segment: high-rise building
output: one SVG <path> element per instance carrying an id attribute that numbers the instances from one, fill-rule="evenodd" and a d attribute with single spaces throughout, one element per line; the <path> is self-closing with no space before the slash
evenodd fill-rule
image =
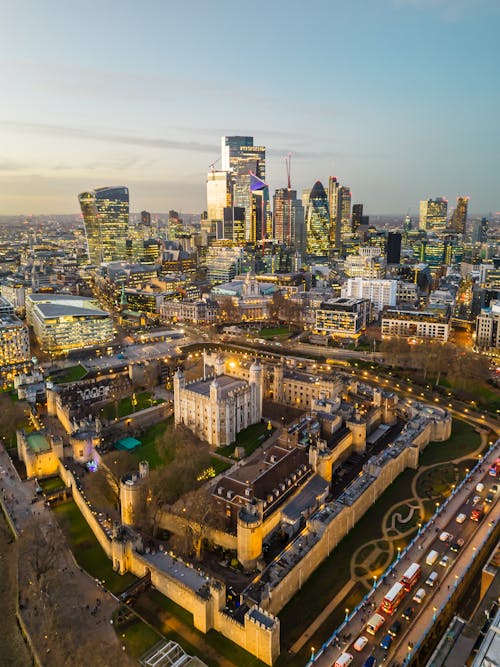
<path id="1" fill-rule="evenodd" d="M 224 214 L 224 208 L 231 206 L 232 202 L 231 193 L 231 181 L 229 171 L 217 171 L 213 170 L 208 172 L 207 177 L 207 212 L 208 220 L 217 220 L 222 221 Z"/>
<path id="2" fill-rule="evenodd" d="M 387 253 L 387 264 L 399 264 L 401 256 L 401 247 L 402 237 L 401 233 L 397 232 L 389 232 L 387 236 L 386 255 Z"/>
<path id="3" fill-rule="evenodd" d="M 340 184 L 335 176 L 329 176 L 328 193 L 329 223 L 329 236 L 331 245 L 338 249 L 340 248 L 341 238 L 340 212 L 339 205 L 339 194 Z"/>
<path id="4" fill-rule="evenodd" d="M 245 210 L 241 207 L 225 207 L 223 213 L 223 239 L 230 239 L 237 243 L 244 243 L 246 239 Z"/>
<path id="5" fill-rule="evenodd" d="M 316 257 L 326 257 L 329 255 L 331 246 L 330 239 L 330 219 L 327 195 L 321 182 L 317 180 L 311 191 L 307 212 L 306 221 L 307 254 Z"/>
<path id="6" fill-rule="evenodd" d="M 91 264 L 125 259 L 125 250 L 129 221 L 129 192 L 128 188 L 120 186 L 118 187 L 104 187 L 81 193 L 79 199 L 83 217 L 88 247 L 89 260 Z"/>
<path id="7" fill-rule="evenodd" d="M 472 243 L 477 244 L 486 243 L 487 241 L 488 228 L 489 224 L 487 219 L 483 217 L 480 221 L 476 220 L 474 223 L 472 233 Z"/>
<path id="8" fill-rule="evenodd" d="M 302 204 L 304 208 L 304 211 L 307 211 L 308 206 L 311 192 L 311 188 L 306 188 L 302 190 L 301 196 Z"/>
<path id="9" fill-rule="evenodd" d="M 232 204 L 237 207 L 245 208 L 246 234 L 246 241 L 252 241 L 252 210 L 253 204 L 251 186 L 251 173 L 264 182 L 266 177 L 265 158 L 265 146 L 253 146 L 253 137 L 231 136 L 233 137 L 222 137 L 221 143 L 222 149 L 222 170 L 231 172 L 232 186 Z"/>
<path id="10" fill-rule="evenodd" d="M 141 215 L 141 225 L 147 227 L 151 227 L 151 216 L 150 212 L 146 211 L 142 211 L 140 215 Z"/>
<path id="11" fill-rule="evenodd" d="M 340 224 L 341 242 L 352 233 L 351 222 L 351 192 L 349 186 L 340 186 L 338 193 L 338 209 L 340 217 Z"/>
<path id="12" fill-rule="evenodd" d="M 249 237 L 246 239 L 254 243 L 263 242 L 272 235 L 272 220 L 270 212 L 269 193 L 269 187 L 265 182 L 253 173 L 250 174 L 251 207 L 251 224 Z"/>
<path id="13" fill-rule="evenodd" d="M 450 226 L 451 230 L 458 234 L 464 234 L 466 229 L 467 215 L 469 197 L 459 196 L 461 197 L 457 197 L 457 202 L 456 207 L 451 217 Z"/>
<path id="14" fill-rule="evenodd" d="M 363 213 L 363 204 L 353 204 L 352 209 L 352 231 L 354 234 L 362 223 Z"/>
<path id="15" fill-rule="evenodd" d="M 273 202 L 274 228 L 273 236 L 276 241 L 290 246 L 294 245 L 299 247 L 303 244 L 304 209 L 301 202 L 297 197 L 296 190 L 292 190 L 287 188 L 280 188 L 275 191 Z"/>
<path id="16" fill-rule="evenodd" d="M 444 197 L 439 197 L 435 199 L 420 200 L 419 228 L 428 231 L 443 231 L 446 229 L 447 217 L 447 210 L 448 202 Z"/>

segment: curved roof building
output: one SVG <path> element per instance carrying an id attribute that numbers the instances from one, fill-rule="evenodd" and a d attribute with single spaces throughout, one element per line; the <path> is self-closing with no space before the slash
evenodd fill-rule
<path id="1" fill-rule="evenodd" d="M 310 193 L 306 222 L 307 236 L 307 254 L 318 257 L 325 257 L 329 255 L 330 245 L 330 219 L 327 195 L 321 181 L 316 181 Z"/>
<path id="2" fill-rule="evenodd" d="M 126 186 L 96 188 L 91 191 L 84 192 L 79 195 L 79 201 L 83 216 L 88 246 L 89 260 L 91 264 L 96 264 L 125 259 L 126 238 L 128 233 L 129 211 L 129 192 Z"/>

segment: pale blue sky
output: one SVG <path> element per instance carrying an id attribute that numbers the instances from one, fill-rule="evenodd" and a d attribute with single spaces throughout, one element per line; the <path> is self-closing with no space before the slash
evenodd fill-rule
<path id="1" fill-rule="evenodd" d="M 292 184 L 300 190 L 332 174 L 351 187 L 354 201 L 365 202 L 366 213 L 417 212 L 419 198 L 443 194 L 453 201 L 458 194 L 470 195 L 472 211 L 499 211 L 500 95 L 499 0 L 321 0 L 311 3 L 296 0 L 257 2 L 221 0 L 87 0 L 84 4 L 69 0 L 0 1 L 0 59 L 3 75 L 0 101 L 0 214 L 77 212 L 76 193 L 92 186 L 122 184 L 130 186 L 132 209 L 201 211 L 205 206 L 205 177 L 208 166 L 219 156 L 221 134 L 249 134 L 268 149 L 268 182 L 272 188 L 285 185 L 284 155 L 292 153 Z"/>

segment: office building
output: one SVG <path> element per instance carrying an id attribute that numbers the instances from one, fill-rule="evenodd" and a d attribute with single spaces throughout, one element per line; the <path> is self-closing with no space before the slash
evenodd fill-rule
<path id="1" fill-rule="evenodd" d="M 481 220 L 474 221 L 472 233 L 472 244 L 478 244 L 487 243 L 488 237 L 488 230 L 489 224 L 487 219 L 483 217 Z"/>
<path id="2" fill-rule="evenodd" d="M 13 314 L 13 307 L 2 297 L 0 297 L 0 388 L 8 384 L 12 384 L 13 375 L 28 370 L 31 364 L 29 332 L 27 326 Z M 10 308 L 5 307 L 7 304 Z"/>
<path id="3" fill-rule="evenodd" d="M 231 281 L 236 275 L 240 273 L 243 262 L 244 253 L 242 246 L 225 246 L 211 245 L 207 250 L 205 261 L 207 272 L 207 278 L 211 284 L 217 284 Z"/>
<path id="4" fill-rule="evenodd" d="M 341 240 L 340 210 L 339 208 L 339 194 L 340 184 L 335 176 L 329 176 L 328 193 L 328 198 L 329 220 L 330 221 L 329 230 L 330 244 L 340 250 Z"/>
<path id="5" fill-rule="evenodd" d="M 393 307 L 396 305 L 397 285 L 398 281 L 387 279 L 367 279 L 360 277 L 349 278 L 342 287 L 341 292 L 341 296 L 345 298 L 357 298 L 367 299 L 372 303 L 373 309 L 377 312 L 382 311 L 384 307 L 389 306 Z"/>
<path id="6" fill-rule="evenodd" d="M 387 264 L 399 264 L 401 256 L 401 247 L 402 237 L 401 233 L 397 232 L 390 232 L 387 234 L 386 249 L 386 254 Z"/>
<path id="7" fill-rule="evenodd" d="M 495 300 L 491 300 L 489 306 L 482 309 L 476 320 L 476 346 L 479 350 L 492 351 L 498 351 L 500 347 L 500 301 Z"/>
<path id="8" fill-rule="evenodd" d="M 459 196 L 457 198 L 457 202 L 456 207 L 452 214 L 450 222 L 450 229 L 454 232 L 458 234 L 464 234 L 466 229 L 468 207 L 469 197 Z"/>
<path id="9" fill-rule="evenodd" d="M 51 354 L 66 354 L 73 350 L 103 345 L 114 339 L 113 321 L 108 312 L 102 310 L 90 299 L 58 294 L 30 294 L 26 300 L 26 320 L 32 327 L 42 350 Z"/>
<path id="10" fill-rule="evenodd" d="M 314 332 L 322 334 L 345 338 L 355 339 L 359 337 L 371 318 L 371 305 L 369 300 L 360 298 L 354 299 L 343 297 L 338 297 L 321 303 L 320 307 L 315 310 L 315 317 Z"/>
<path id="11" fill-rule="evenodd" d="M 234 159 L 238 158 L 241 152 L 241 147 L 245 146 L 248 147 L 253 147 L 253 137 L 249 136 L 223 136 L 221 139 L 221 167 L 223 171 L 232 171 L 234 168 Z"/>
<path id="12" fill-rule="evenodd" d="M 347 186 L 341 186 L 338 191 L 338 214 L 340 218 L 340 228 L 341 242 L 342 242 L 351 235 L 352 231 L 351 224 L 351 200 L 352 198 L 350 188 Z"/>
<path id="13" fill-rule="evenodd" d="M 151 216 L 150 212 L 146 211 L 142 211 L 140 215 L 141 225 L 144 227 L 151 227 Z"/>
<path id="14" fill-rule="evenodd" d="M 304 241 L 304 209 L 301 202 L 297 197 L 297 191 L 286 188 L 280 188 L 275 191 L 273 202 L 274 228 L 273 236 L 275 240 L 283 244 L 296 247 L 302 249 Z"/>
<path id="15" fill-rule="evenodd" d="M 213 170 L 208 172 L 206 184 L 207 192 L 207 218 L 211 221 L 219 221 L 223 220 L 224 212 L 224 208 L 230 207 L 232 203 L 231 192 L 231 181 L 229 172 L 225 171 L 217 171 Z"/>
<path id="16" fill-rule="evenodd" d="M 104 187 L 81 193 L 78 197 L 83 217 L 88 249 L 89 263 L 98 265 L 99 263 L 125 259 L 126 241 L 128 233 L 129 217 L 129 192 L 127 187 Z"/>
<path id="17" fill-rule="evenodd" d="M 311 191 L 308 205 L 306 221 L 306 244 L 307 254 L 314 257 L 328 257 L 331 248 L 330 237 L 330 219 L 327 195 L 321 182 L 317 180 Z"/>
<path id="18" fill-rule="evenodd" d="M 395 336 L 416 339 L 425 339 L 440 342 L 445 342 L 448 340 L 450 328 L 451 308 L 447 305 L 436 305 L 435 307 L 429 308 L 425 311 L 420 311 L 401 309 L 388 309 L 383 312 L 381 328 L 382 338 L 388 338 Z"/>
<path id="19" fill-rule="evenodd" d="M 248 239 L 251 243 L 263 243 L 272 236 L 272 219 L 270 210 L 269 193 L 269 187 L 262 179 L 252 172 L 250 176 L 251 208 L 251 222 Z"/>
<path id="20" fill-rule="evenodd" d="M 357 255 L 349 255 L 345 261 L 344 268 L 347 275 L 351 277 L 361 277 L 369 279 L 379 278 L 383 278 L 385 274 L 386 262 L 380 247 L 364 246 L 360 247 Z"/>
<path id="21" fill-rule="evenodd" d="M 445 231 L 447 223 L 447 210 L 448 202 L 444 197 L 439 197 L 435 199 L 420 200 L 419 219 L 419 228 L 422 230 L 440 232 Z"/>
<path id="22" fill-rule="evenodd" d="M 362 224 L 363 218 L 363 204 L 353 204 L 352 209 L 352 232 L 356 234 L 358 227 Z"/>

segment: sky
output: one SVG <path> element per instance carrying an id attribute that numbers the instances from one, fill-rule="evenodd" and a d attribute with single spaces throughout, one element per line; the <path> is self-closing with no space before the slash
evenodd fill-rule
<path id="1" fill-rule="evenodd" d="M 0 63 L 2 72 L 0 102 L 0 214 L 78 213 L 77 193 L 95 186 L 128 185 L 132 210 L 200 212 L 206 208 L 206 172 L 220 155 L 220 136 L 233 134 L 254 135 L 255 144 L 267 146 L 267 181 L 272 189 L 286 185 L 285 155 L 292 154 L 292 186 L 300 191 L 333 174 L 352 190 L 354 202 L 363 202 L 367 214 L 418 212 L 419 199 L 444 195 L 453 203 L 457 195 L 469 195 L 472 212 L 500 211 L 500 51 L 498 44 L 500 5 L 499 0 L 271 0 L 253 3 L 240 0 L 87 0 L 83 3 L 60 0 L 0 0 Z"/>

